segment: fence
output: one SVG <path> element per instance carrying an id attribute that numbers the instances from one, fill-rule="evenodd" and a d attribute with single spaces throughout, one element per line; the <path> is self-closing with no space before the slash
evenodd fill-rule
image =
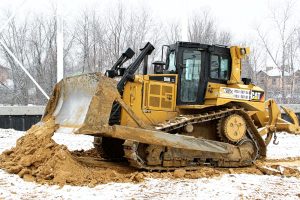
<path id="1" fill-rule="evenodd" d="M 43 114 L 45 107 L 46 106 L 0 106 L 0 128 L 9 129 L 11 128 L 16 130 L 25 131 L 29 129 L 33 124 L 35 124 L 40 121 L 41 118 Z"/>

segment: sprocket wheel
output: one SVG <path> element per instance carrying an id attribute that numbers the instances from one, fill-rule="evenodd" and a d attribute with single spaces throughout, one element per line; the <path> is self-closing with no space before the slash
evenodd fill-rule
<path id="1" fill-rule="evenodd" d="M 233 114 L 225 118 L 220 119 L 218 123 L 217 130 L 219 136 L 222 141 L 230 143 L 235 144 L 241 141 L 245 136 L 247 129 L 247 127 L 245 119 L 241 116 L 237 114 Z"/>

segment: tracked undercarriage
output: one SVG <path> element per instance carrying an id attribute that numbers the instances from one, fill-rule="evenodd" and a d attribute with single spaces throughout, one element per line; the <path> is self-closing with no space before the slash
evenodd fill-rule
<path id="1" fill-rule="evenodd" d="M 259 135 L 253 122 L 246 112 L 242 109 L 234 108 L 223 108 L 225 109 L 194 115 L 182 115 L 172 120 L 162 123 L 155 127 L 156 130 L 167 132 L 173 134 L 189 134 L 184 131 L 186 127 L 198 125 L 207 122 L 215 121 L 219 124 L 222 120 L 234 115 L 241 116 L 246 121 L 246 134 L 237 142 L 233 142 L 232 146 L 234 149 L 231 153 L 227 154 L 221 153 L 215 153 L 200 151 L 194 151 L 163 146 L 141 143 L 129 140 L 125 140 L 123 145 L 121 146 L 120 141 L 110 140 L 104 137 L 104 146 L 111 146 L 113 145 L 118 148 L 103 149 L 103 147 L 99 142 L 100 138 L 96 138 L 95 146 L 104 158 L 110 158 L 117 159 L 116 155 L 120 156 L 119 160 L 123 154 L 132 167 L 150 170 L 172 170 L 178 168 L 178 167 L 188 169 L 197 169 L 198 166 L 205 165 L 209 165 L 221 167 L 238 167 L 251 165 L 258 157 L 265 156 L 265 144 Z M 225 145 L 226 143 L 221 138 L 227 138 L 223 135 L 220 139 Z M 120 148 L 123 148 L 124 152 L 120 153 Z M 219 135 L 224 134 L 217 130 L 218 134 Z"/>

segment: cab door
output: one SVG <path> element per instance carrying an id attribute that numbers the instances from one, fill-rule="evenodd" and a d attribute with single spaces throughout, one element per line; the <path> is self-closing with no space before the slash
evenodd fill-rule
<path id="1" fill-rule="evenodd" d="M 204 95 L 206 84 L 205 85 L 204 68 L 204 62 L 206 54 L 204 51 L 197 48 L 180 48 L 178 54 L 179 52 L 178 63 L 178 74 L 179 74 L 177 98 L 177 105 L 186 105 L 203 104 L 204 100 Z"/>

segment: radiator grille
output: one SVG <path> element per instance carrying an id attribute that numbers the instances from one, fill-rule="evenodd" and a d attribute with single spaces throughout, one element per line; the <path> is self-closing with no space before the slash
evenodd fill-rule
<path id="1" fill-rule="evenodd" d="M 160 95 L 161 89 L 161 85 L 157 85 L 151 84 L 150 87 L 150 95 Z"/>
<path id="2" fill-rule="evenodd" d="M 166 101 L 166 99 L 162 98 L 161 101 L 161 107 L 163 108 L 167 108 L 171 109 L 172 107 L 172 102 L 170 101 Z"/>
<path id="3" fill-rule="evenodd" d="M 165 95 L 167 93 L 172 94 L 172 91 L 173 87 L 169 86 L 162 86 L 162 95 Z"/>
<path id="4" fill-rule="evenodd" d="M 160 106 L 160 98 L 158 97 L 151 96 L 150 95 L 149 106 L 159 108 Z"/>
<path id="5" fill-rule="evenodd" d="M 175 91 L 176 87 L 175 83 L 169 83 L 153 81 L 149 81 L 144 84 L 144 106 L 146 109 L 155 110 L 160 110 L 173 111 L 175 106 Z"/>

